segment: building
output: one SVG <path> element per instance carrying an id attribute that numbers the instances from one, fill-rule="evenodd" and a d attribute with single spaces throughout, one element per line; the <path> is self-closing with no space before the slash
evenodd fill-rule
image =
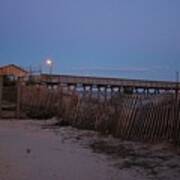
<path id="1" fill-rule="evenodd" d="M 1 75 L 4 76 L 14 77 L 16 79 L 20 77 L 23 78 L 21 77 L 26 77 L 28 75 L 28 71 L 27 71 L 24 69 L 18 66 L 13 64 L 8 64 L 10 65 L 1 66 L 0 69 L 0 77 Z"/>

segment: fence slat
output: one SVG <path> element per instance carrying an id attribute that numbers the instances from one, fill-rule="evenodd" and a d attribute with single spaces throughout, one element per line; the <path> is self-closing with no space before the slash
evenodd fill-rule
<path id="1" fill-rule="evenodd" d="M 2 100 L 3 86 L 3 78 L 4 77 L 0 76 L 0 119 L 2 116 Z"/>

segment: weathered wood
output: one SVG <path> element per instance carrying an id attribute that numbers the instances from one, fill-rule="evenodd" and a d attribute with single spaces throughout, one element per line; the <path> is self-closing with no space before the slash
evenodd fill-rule
<path id="1" fill-rule="evenodd" d="M 150 137 L 152 122 L 151 121 L 153 113 L 152 115 L 152 107 L 153 105 L 151 101 L 150 105 L 149 103 L 146 110 L 147 111 L 146 116 L 146 120 L 144 130 L 143 136 L 143 140 L 148 141 L 146 140 L 150 139 L 149 135 Z"/>
<path id="2" fill-rule="evenodd" d="M 152 143 L 154 139 L 154 137 L 153 130 L 157 127 L 155 125 L 157 121 L 156 118 L 154 111 L 155 111 L 156 107 L 154 107 L 154 103 L 152 103 L 151 106 L 150 112 L 151 110 L 150 115 L 149 123 L 150 125 L 149 124 L 150 128 L 149 129 L 148 127 L 149 131 L 148 137 Z"/>
<path id="3" fill-rule="evenodd" d="M 125 106 L 124 111 L 125 111 L 124 118 L 121 120 L 124 120 L 124 127 L 122 133 L 123 133 L 123 137 L 126 138 L 127 138 L 126 133 L 126 129 L 128 128 L 129 124 L 130 109 L 129 105 L 130 107 L 130 99 L 128 95 L 125 101 L 125 104 L 124 108 Z"/>
<path id="4" fill-rule="evenodd" d="M 139 122 L 134 125 L 137 125 L 134 127 L 135 131 L 134 129 L 135 135 L 136 133 L 138 137 L 139 137 L 142 141 L 144 136 L 143 131 L 145 126 L 145 122 L 146 112 L 147 112 L 146 110 L 146 106 L 143 106 L 142 104 L 142 100 L 143 102 L 142 97 L 139 102 L 138 113 L 136 117 L 136 122 Z M 139 126 L 138 124 L 140 124 L 140 126 L 139 129 L 137 126 Z"/>
<path id="5" fill-rule="evenodd" d="M 17 82 L 17 96 L 16 109 L 16 118 L 19 119 L 20 117 L 20 111 L 21 97 L 21 83 L 19 79 Z"/>
<path id="6" fill-rule="evenodd" d="M 127 128 L 129 124 L 129 116 L 130 112 L 129 105 L 129 97 L 127 96 L 125 100 L 124 112 L 125 112 L 124 116 L 123 120 L 124 118 L 124 124 L 123 133 L 123 137 L 126 138 L 126 134 L 125 133 Z"/>
<path id="7" fill-rule="evenodd" d="M 126 135 L 128 139 L 131 137 L 131 131 L 133 124 L 135 120 L 135 116 L 137 111 L 137 107 L 136 106 L 138 101 L 136 96 L 133 100 L 131 107 L 132 110 L 130 118 L 128 127 L 127 128 Z"/>
<path id="8" fill-rule="evenodd" d="M 149 129 L 149 120 L 151 113 L 150 109 L 151 107 L 151 103 L 150 103 L 146 105 L 143 106 L 145 106 L 141 114 L 144 115 L 144 120 L 143 118 L 144 124 L 142 128 L 142 129 L 139 130 L 142 131 L 142 139 L 145 140 L 147 139 L 147 133 Z"/>
<path id="9" fill-rule="evenodd" d="M 162 112 L 161 109 L 162 107 L 160 106 L 164 106 L 162 104 L 158 102 L 158 98 L 155 102 L 155 106 L 153 111 L 154 115 L 154 118 L 152 120 L 154 121 L 153 130 L 153 134 L 152 141 L 155 142 L 160 141 L 161 139 L 160 135 L 161 119 L 162 114 L 163 110 Z"/>
<path id="10" fill-rule="evenodd" d="M 152 96 L 140 95 L 136 96 L 130 95 L 123 95 L 117 99 L 107 100 L 105 104 L 101 104 L 102 102 L 97 97 L 93 97 L 99 103 L 101 110 L 97 108 L 97 112 L 103 112 L 97 115 L 96 122 L 105 120 L 104 121 L 106 127 L 107 120 L 108 122 L 106 129 L 114 135 L 118 137 L 126 139 L 139 140 L 143 140 L 147 142 L 155 142 L 164 140 L 168 140 L 175 137 L 174 132 L 180 128 L 179 122 L 175 125 L 174 117 L 177 112 L 177 106 L 175 109 L 175 103 L 172 96 L 163 95 L 156 95 Z M 38 87 L 25 87 L 24 91 L 23 96 L 27 96 L 29 100 L 24 99 L 24 101 L 28 107 L 29 103 L 34 107 L 41 107 L 45 108 L 45 111 L 50 112 L 55 108 L 63 115 L 63 118 L 70 117 L 75 120 L 73 122 L 74 124 L 76 120 L 79 123 L 84 123 L 87 112 L 83 112 L 81 108 L 82 108 L 83 103 L 88 103 L 88 97 L 78 99 L 79 104 L 73 107 L 72 105 L 65 106 L 66 99 L 62 93 L 66 94 L 69 100 L 68 101 L 72 100 L 74 91 L 70 92 L 58 90 L 51 90 L 40 88 L 40 91 L 36 91 Z M 178 131 L 178 138 L 180 133 Z M 116 100 L 119 100 L 118 104 Z M 89 115 L 93 115 L 90 112 Z M 98 130 L 103 129 L 98 128 Z"/>
<path id="11" fill-rule="evenodd" d="M 123 79 L 117 78 L 113 78 L 103 77 L 105 78 L 97 77 L 79 76 L 61 75 L 55 75 L 43 74 L 40 76 L 34 76 L 34 79 L 38 81 L 40 81 L 39 80 L 46 83 L 50 83 L 50 75 L 53 80 L 51 83 L 58 84 L 62 83 L 67 84 L 75 84 L 92 85 L 103 86 L 105 87 L 109 85 L 109 86 L 116 87 L 121 87 L 125 88 L 127 87 L 132 88 L 155 89 L 174 90 L 178 89 L 177 88 L 177 83 L 173 82 L 163 81 L 153 81 L 141 80 Z"/>
<path id="12" fill-rule="evenodd" d="M 119 110 L 115 112 L 117 112 L 117 122 L 118 120 L 117 125 L 115 128 L 115 130 L 114 134 L 116 137 L 121 135 L 122 130 L 123 128 L 122 121 L 121 117 L 122 119 L 122 115 L 123 111 L 122 112 L 123 104 L 123 99 L 121 96 L 121 101 L 119 107 L 117 109 Z"/>
<path id="13" fill-rule="evenodd" d="M 2 116 L 2 100 L 3 86 L 3 78 L 4 77 L 0 76 L 0 119 Z"/>
<path id="14" fill-rule="evenodd" d="M 178 139 L 179 127 L 179 108 L 178 95 L 177 96 L 175 102 L 175 109 L 174 107 L 175 110 L 174 115 L 175 113 L 174 120 L 174 141 L 176 145 L 178 143 Z"/>
<path id="15" fill-rule="evenodd" d="M 159 131 L 158 126 L 159 121 L 158 120 L 158 113 L 157 100 L 155 100 L 154 105 L 152 108 L 152 112 L 154 115 L 154 119 L 155 123 L 154 121 L 154 127 L 152 132 L 153 136 L 153 137 L 152 141 L 155 142 L 156 141 L 157 131 Z"/>

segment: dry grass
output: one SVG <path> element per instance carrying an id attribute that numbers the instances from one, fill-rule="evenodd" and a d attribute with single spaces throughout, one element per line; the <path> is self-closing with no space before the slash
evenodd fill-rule
<path id="1" fill-rule="evenodd" d="M 175 138 L 179 138 L 179 134 L 180 124 L 180 120 L 177 121 L 176 117 L 176 113 L 179 109 L 173 96 L 169 95 L 150 96 L 128 95 L 116 96 L 108 100 L 104 101 L 94 97 L 86 96 L 81 97 L 76 93 L 72 91 L 62 91 L 64 89 L 50 90 L 45 87 L 40 87 L 30 86 L 22 88 L 21 106 L 22 111 L 26 112 L 27 116 L 31 118 L 45 119 L 55 117 L 59 120 L 59 125 L 71 125 L 75 127 L 83 129 L 96 130 L 105 134 L 111 134 L 116 137 L 120 137 L 125 139 L 129 139 L 155 142 L 153 141 L 171 140 Z"/>

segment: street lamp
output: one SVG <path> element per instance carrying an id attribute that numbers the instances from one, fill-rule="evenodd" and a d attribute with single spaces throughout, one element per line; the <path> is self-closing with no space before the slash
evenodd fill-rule
<path id="1" fill-rule="evenodd" d="M 53 66 L 53 61 L 51 59 L 47 59 L 46 62 L 46 64 L 49 68 L 49 74 L 51 75 L 52 74 Z"/>

